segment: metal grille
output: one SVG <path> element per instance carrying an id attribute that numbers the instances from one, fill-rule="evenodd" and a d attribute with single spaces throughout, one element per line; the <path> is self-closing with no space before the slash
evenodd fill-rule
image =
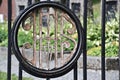
<path id="1" fill-rule="evenodd" d="M 63 30 L 62 26 L 59 33 L 61 37 L 60 38 L 60 50 L 58 50 L 58 45 L 57 47 L 58 41 L 58 36 L 57 32 L 59 28 L 58 27 L 56 24 L 58 24 L 58 17 L 57 10 L 54 9 L 54 14 L 50 15 L 52 14 L 47 13 L 43 13 L 42 10 L 39 10 L 39 18 L 47 17 L 47 25 L 44 26 L 42 20 L 39 20 L 40 29 L 38 29 L 34 26 L 37 24 L 35 24 L 37 20 L 36 16 L 35 11 L 31 13 L 29 17 L 29 22 L 30 20 L 33 27 L 34 25 L 33 32 L 33 45 L 31 46 L 32 45 L 28 42 L 25 42 L 22 47 L 21 49 L 22 55 L 26 58 L 27 53 L 25 55 L 26 49 L 33 47 L 33 51 L 32 58 L 28 59 L 30 63 L 31 64 L 35 66 L 36 66 L 37 58 L 36 44 L 37 42 L 37 35 L 36 30 L 38 30 L 39 38 L 39 42 L 38 42 L 40 46 L 38 49 L 38 53 L 43 53 L 47 56 L 46 64 L 47 62 L 46 69 L 50 69 L 49 60 L 52 60 L 52 56 L 54 55 L 54 67 L 58 67 L 58 62 L 59 55 L 55 54 L 61 52 L 60 56 L 61 60 L 60 64 L 61 63 L 64 64 L 64 52 L 63 48 L 65 47 L 69 48 L 69 42 L 62 42 L 62 38 L 63 37 L 68 39 L 68 40 L 72 41 L 75 45 L 76 47 L 76 41 L 71 39 L 71 38 L 65 35 L 63 35 Z M 101 74 L 101 80 L 106 80 L 105 77 L 106 77 L 105 72 L 105 10 L 106 0 L 101 0 L 102 4 L 101 9 L 102 13 L 101 22 L 102 29 L 101 33 L 102 33 L 101 37 L 102 39 L 101 44 L 102 42 L 101 58 L 102 62 L 101 63 L 102 67 Z M 84 13 L 83 17 L 84 35 L 83 53 L 83 80 L 90 80 L 88 79 L 87 78 L 87 57 L 86 52 L 87 52 L 86 48 L 87 42 L 87 9 L 87 0 L 84 0 Z M 9 33 L 8 38 L 8 73 L 7 80 L 11 80 L 11 12 L 12 6 L 11 4 L 12 0 L 8 0 L 8 35 Z M 61 12 L 60 19 L 60 23 L 63 27 L 64 23 L 63 19 L 67 20 L 70 24 L 74 26 L 74 23 L 69 18 L 66 14 L 62 13 Z M 56 26 L 57 27 L 53 27 L 55 31 L 55 35 L 52 39 L 50 36 L 50 26 L 49 28 L 50 23 L 49 19 L 52 17 L 54 21 L 55 20 L 54 26 Z M 37 67 L 42 68 L 43 66 L 42 60 L 41 62 L 42 56 L 42 54 L 38 54 L 39 58 L 38 57 L 38 62 L 39 62 Z M 77 78 L 77 66 L 75 63 L 74 74 L 74 80 L 80 80 L 78 79 Z M 27 31 L 27 30 L 31 29 L 31 25 L 30 27 L 29 24 L 24 24 L 22 25 L 23 29 Z M 19 80 L 22 80 L 22 67 L 20 64 L 19 69 Z M 46 30 L 46 34 L 44 38 L 41 38 L 43 33 L 42 30 L 42 28 L 45 28 Z M 51 46 L 50 43 L 51 40 L 54 40 L 54 46 Z M 44 40 L 46 40 L 46 45 L 43 45 L 42 42 Z M 73 53 L 76 48 L 74 46 Z M 52 49 L 55 53 L 53 55 L 52 51 Z M 71 53 L 70 56 L 72 55 L 72 51 L 68 52 Z M 71 32 L 71 30 L 68 30 L 68 33 Z M 47 80 L 51 79 L 49 78 L 47 78 Z M 48 11 L 49 13 L 49 8 Z M 40 27 L 43 26 L 45 27 Z M 73 28 L 72 31 L 74 28 L 73 26 Z M 31 18 L 32 16 L 32 20 Z M 120 22 L 120 19 L 119 20 Z"/>
<path id="2" fill-rule="evenodd" d="M 23 42 L 22 45 L 18 44 L 19 46 L 23 46 L 22 47 L 20 50 L 25 59 L 31 64 L 39 68 L 48 69 L 46 70 L 51 70 L 52 68 L 56 68 L 61 66 L 65 64 L 66 62 L 70 60 L 71 57 L 75 52 L 77 46 L 77 42 L 78 40 L 73 38 L 74 36 L 77 37 L 79 36 L 77 35 L 75 25 L 71 18 L 65 13 L 57 9 L 53 8 L 45 7 L 47 8 L 42 8 L 38 10 L 35 10 L 28 15 L 27 18 L 25 18 L 21 24 L 22 24 L 22 28 L 21 25 L 18 33 L 18 43 L 21 37 L 19 37 L 21 34 L 19 32 L 22 31 L 22 33 L 30 35 L 32 35 L 31 40 L 33 42 L 30 42 L 29 38 L 26 37 L 26 41 Z M 49 65 L 53 64 L 52 65 L 52 66 Z M 45 22 L 44 20 L 45 18 Z M 29 42 L 26 42 L 27 41 Z M 72 49 L 69 49 L 70 48 Z M 30 51 L 32 52 L 29 52 Z"/>

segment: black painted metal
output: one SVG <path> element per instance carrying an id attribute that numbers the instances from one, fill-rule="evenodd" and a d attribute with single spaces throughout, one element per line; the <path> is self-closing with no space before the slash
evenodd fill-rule
<path id="1" fill-rule="evenodd" d="M 118 7 L 119 19 L 119 80 L 120 78 L 120 0 L 118 0 Z"/>
<path id="2" fill-rule="evenodd" d="M 78 76 L 77 65 L 77 61 L 74 66 L 75 66 L 73 70 L 74 71 L 74 75 L 73 73 L 74 76 L 73 79 L 76 80 L 78 80 Z M 50 80 L 50 78 L 45 79 L 48 80 Z M 46 0 L 49 1 L 51 0 Z"/>
<path id="3" fill-rule="evenodd" d="M 102 68 L 101 73 L 101 79 L 104 80 L 105 80 L 105 21 L 106 23 L 105 19 L 106 15 L 105 17 L 106 6 L 105 8 L 106 4 L 105 6 L 106 2 L 106 0 L 102 0 L 102 10 L 101 21 L 102 31 L 101 32 L 102 36 L 101 34 L 102 40 L 101 39 L 102 43 L 101 41 L 102 44 L 101 49 L 102 47 L 101 54 L 101 60 L 102 60 L 101 64 Z"/>
<path id="4" fill-rule="evenodd" d="M 83 80 L 87 80 L 87 6 L 88 0 L 84 0 L 84 8 L 83 19 L 84 33 L 84 38 L 83 51 Z"/>
<path id="5" fill-rule="evenodd" d="M 50 80 L 50 78 L 45 79 L 48 80 Z"/>
<path id="6" fill-rule="evenodd" d="M 12 16 L 12 0 L 8 0 L 8 55 L 7 68 L 7 80 L 11 80 L 11 22 L 12 18 L 11 20 Z"/>
<path id="7" fill-rule="evenodd" d="M 7 80 L 11 80 L 11 22 L 12 18 L 11 20 L 12 14 L 12 0 L 8 0 L 8 61 L 7 65 L 8 63 L 7 68 Z M 101 34 L 102 38 L 102 48 L 101 53 L 102 53 L 101 57 L 102 63 L 101 62 L 102 67 L 101 74 L 102 74 L 101 79 L 104 80 L 105 80 L 105 6 L 106 0 L 102 0 L 102 15 L 101 20 L 102 32 L 101 30 L 102 36 Z M 83 80 L 87 80 L 87 62 L 86 49 L 87 43 L 86 45 L 87 39 L 86 37 L 87 33 L 87 0 L 84 0 L 84 14 L 83 19 L 84 19 L 83 23 L 84 27 L 84 41 L 83 56 L 83 66 L 84 64 L 83 71 Z M 74 69 L 74 80 L 77 80 L 77 75 L 78 77 L 77 70 L 77 64 L 76 62 Z M 22 80 L 22 68 L 20 64 L 19 69 L 19 80 Z M 119 67 L 120 65 L 120 40 L 119 42 Z M 120 6 L 119 8 L 119 30 L 120 28 Z M 119 41 L 120 39 L 120 33 L 119 35 Z M 50 80 L 50 78 L 45 79 L 48 80 Z M 120 72 L 119 74 L 119 79 L 120 77 Z M 119 0 L 119 4 L 120 4 L 120 0 Z"/>
<path id="8" fill-rule="evenodd" d="M 74 70 L 73 68 L 74 72 L 74 80 L 78 80 L 78 74 L 77 65 L 77 61 L 74 66 Z"/>
<path id="9" fill-rule="evenodd" d="M 14 38 L 18 38 L 17 37 L 13 35 L 17 35 L 16 32 L 17 34 L 16 30 L 20 28 L 18 26 L 19 24 L 23 19 L 28 12 L 28 10 L 30 11 L 31 11 L 32 8 L 31 8 L 32 7 L 35 8 L 37 8 L 41 6 L 51 6 L 55 7 L 54 6 L 63 10 L 75 21 L 76 27 L 78 34 L 78 42 L 79 40 L 77 47 L 76 51 L 77 50 L 79 51 L 75 52 L 74 56 L 73 57 L 71 60 L 72 61 L 73 60 L 75 63 L 76 61 L 80 55 L 81 54 L 80 47 L 81 49 L 82 35 L 82 28 L 80 22 L 77 21 L 79 21 L 77 17 L 73 14 L 71 14 L 73 13 L 69 11 L 71 10 L 66 10 L 68 9 L 63 6 L 57 3 L 49 2 L 50 3 L 46 2 L 41 2 L 43 3 L 37 3 L 30 7 L 30 8 L 31 9 L 26 10 L 28 9 L 26 9 L 23 13 L 23 14 L 22 14 L 16 19 L 21 19 L 21 20 L 16 20 L 15 22 L 13 26 L 13 28 L 12 39 L 16 41 L 14 41 L 12 42 L 13 46 L 14 47 L 12 48 L 16 50 L 13 50 L 17 58 L 18 58 L 18 61 L 19 59 L 21 63 L 22 61 L 22 65 L 25 65 L 23 66 L 25 71 L 35 76 L 40 77 L 46 78 L 47 77 L 54 78 L 62 75 L 68 72 L 72 69 L 73 69 L 73 64 L 72 62 L 69 64 L 70 63 L 66 63 L 65 68 L 63 64 L 63 67 L 60 67 L 63 69 L 58 68 L 58 70 L 56 69 L 51 70 L 47 72 L 46 70 L 41 69 L 41 70 L 37 68 L 37 69 L 30 65 L 25 63 L 24 61 L 24 57 L 23 59 L 21 55 L 21 57 L 17 55 L 21 54 L 19 52 L 18 46 L 19 45 L 15 46 L 17 43 L 16 39 Z M 34 5 L 36 6 L 34 7 L 33 7 Z M 25 12 L 26 12 L 25 15 L 24 12 Z M 76 59 L 73 58 L 75 57 Z M 77 76 L 76 73 L 75 75 Z M 17 23 L 16 21 L 17 21 L 18 21 Z M 16 24 L 18 23 L 18 25 Z M 68 68 L 67 66 L 68 64 Z M 24 16 L 21 16 L 22 15 Z"/>
<path id="10" fill-rule="evenodd" d="M 22 67 L 20 63 L 19 64 L 19 80 L 22 80 Z"/>

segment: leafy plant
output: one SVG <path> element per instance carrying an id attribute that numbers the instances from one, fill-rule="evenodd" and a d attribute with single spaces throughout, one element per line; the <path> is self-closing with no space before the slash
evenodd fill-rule
<path id="1" fill-rule="evenodd" d="M 101 3 L 100 2 L 100 0 L 92 0 L 93 4 Z"/>
<path id="2" fill-rule="evenodd" d="M 119 45 L 118 47 L 118 42 L 114 43 L 113 41 L 112 43 L 106 44 L 105 55 L 108 57 L 117 57 L 118 55 L 118 51 L 119 47 L 118 49 Z M 92 48 L 87 51 L 88 55 L 93 56 L 101 56 L 101 46 L 96 47 Z"/>
<path id="3" fill-rule="evenodd" d="M 27 32 L 26 30 L 26 32 L 21 30 L 18 35 L 18 42 L 19 46 L 22 46 L 24 43 L 29 42 L 31 45 L 33 41 L 32 33 L 31 32 Z"/>
<path id="4" fill-rule="evenodd" d="M 111 21 L 107 22 L 106 23 L 105 31 L 106 29 L 105 33 L 105 37 L 106 51 L 106 56 L 110 57 L 113 56 L 117 56 L 118 54 L 118 48 L 119 34 L 119 26 L 118 26 L 119 24 L 117 20 L 113 19 Z M 88 20 L 88 24 L 87 39 L 87 43 L 88 55 L 99 56 L 100 56 L 101 52 L 101 47 L 100 49 L 101 43 L 101 33 L 102 29 L 101 31 L 101 26 L 99 22 L 97 25 L 92 23 L 91 20 Z M 118 45 L 116 45 L 112 43 L 116 43 Z"/>
<path id="5" fill-rule="evenodd" d="M 102 30 L 101 26 L 100 21 L 96 23 L 92 19 L 88 18 L 87 34 L 87 45 L 88 55 L 90 55 L 99 56 L 101 53 L 101 46 L 100 48 L 101 44 L 101 28 Z M 110 20 L 112 21 L 106 22 L 105 40 L 106 46 L 106 56 L 117 56 L 118 49 L 118 45 L 116 45 L 115 43 L 119 44 L 118 43 L 119 38 L 119 29 L 118 25 L 119 25 L 118 21 L 115 19 Z M 31 31 L 23 31 L 22 28 L 19 32 L 18 37 L 18 42 L 19 46 L 21 46 L 26 42 L 30 42 L 28 43 L 33 44 L 33 32 Z M 8 34 L 7 27 L 7 23 L 3 23 L 1 24 L 0 25 L 0 46 L 7 46 L 8 39 L 7 38 Z M 71 25 L 66 22 L 64 22 L 65 27 L 63 33 L 64 33 L 75 39 L 77 42 L 77 37 L 76 33 L 72 35 L 69 35 L 67 31 L 69 27 L 70 29 L 71 27 Z M 51 27 L 50 35 L 53 39 L 55 35 L 54 27 L 54 24 L 52 24 L 53 27 Z M 65 50 L 69 50 L 69 51 L 74 48 L 74 43 L 73 45 L 71 41 L 67 41 L 72 44 L 71 45 L 68 49 L 66 48 Z M 42 28 L 44 29 L 43 32 L 43 36 L 46 36 L 47 35 L 46 28 Z M 50 45 L 54 45 L 55 41 L 53 40 L 51 40 L 50 43 Z M 48 44 L 47 43 L 47 40 L 44 39 L 43 44 L 44 45 Z M 58 46 L 59 48 L 60 46 L 60 41 L 58 41 Z M 63 42 L 68 40 L 64 38 L 65 39 L 62 39 Z M 39 35 L 39 29 L 37 32 L 37 35 Z M 40 45 L 37 45 L 38 49 L 39 48 L 38 46 Z M 59 28 L 57 29 L 61 30 Z M 61 48 L 57 49 L 59 50 Z M 59 26 L 60 28 L 60 25 L 58 25 Z M 116 16 L 118 16 L 117 14 Z M 81 21 L 83 21 L 82 19 Z M 61 32 L 57 32 L 59 33 Z M 59 35 L 61 34 L 57 34 Z"/>
<path id="6" fill-rule="evenodd" d="M 7 39 L 7 33 L 8 35 L 7 30 L 7 24 L 5 23 L 0 23 L 0 43 L 6 39 Z"/>
<path id="7" fill-rule="evenodd" d="M 87 40 L 88 45 L 88 49 L 92 47 L 95 47 L 100 46 L 101 42 L 101 27 L 99 23 L 97 25 L 94 23 L 93 23 L 91 19 L 88 19 L 88 25 L 87 34 L 87 38 L 88 42 Z"/>

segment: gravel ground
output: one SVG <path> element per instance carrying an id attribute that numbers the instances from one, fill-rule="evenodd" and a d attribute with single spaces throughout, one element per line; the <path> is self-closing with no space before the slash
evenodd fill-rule
<path id="1" fill-rule="evenodd" d="M 0 71 L 7 72 L 7 55 L 6 57 L 7 53 L 6 51 L 7 51 L 5 48 L 4 52 L 1 52 L 1 48 L 0 51 Z M 94 70 L 88 69 L 87 72 L 88 70 L 88 74 L 87 75 L 89 76 L 87 76 L 88 80 L 101 80 L 101 70 Z M 110 70 L 106 71 L 106 80 L 119 80 L 119 71 L 115 70 Z M 14 74 L 18 75 L 18 62 L 14 55 L 12 55 L 12 74 Z M 73 71 L 72 71 L 67 74 L 61 77 L 52 79 L 50 80 L 74 80 L 73 77 Z M 28 77 L 30 77 L 34 79 L 35 80 L 47 80 L 45 79 L 37 78 L 28 74 L 27 73 L 23 71 L 23 76 Z M 78 80 L 83 80 L 83 70 L 82 69 L 78 69 Z"/>

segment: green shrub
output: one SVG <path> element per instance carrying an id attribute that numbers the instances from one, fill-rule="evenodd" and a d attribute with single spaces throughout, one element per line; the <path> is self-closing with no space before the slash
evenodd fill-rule
<path id="1" fill-rule="evenodd" d="M 101 3 L 100 2 L 100 0 L 92 0 L 93 4 Z"/>
<path id="2" fill-rule="evenodd" d="M 101 30 L 102 32 L 101 28 L 102 30 L 101 25 L 100 23 L 94 24 L 96 23 L 93 23 L 91 19 L 88 19 L 87 35 L 88 44 L 89 43 L 91 43 L 90 46 L 92 43 L 93 47 L 98 46 L 102 45 L 101 44 Z M 106 27 L 105 30 L 106 28 L 105 34 L 105 39 L 106 37 L 105 41 L 106 39 L 106 44 L 110 42 L 117 41 L 119 40 L 118 36 L 119 38 L 119 22 L 114 19 L 108 22 L 106 22 Z M 90 42 L 91 41 L 93 42 Z"/>
<path id="3" fill-rule="evenodd" d="M 0 43 L 3 43 L 1 42 L 7 39 L 8 30 L 7 32 L 8 29 L 7 28 L 7 23 L 0 23 Z"/>
<path id="4" fill-rule="evenodd" d="M 96 23 L 92 21 L 92 20 L 88 18 L 87 34 L 87 45 L 88 55 L 94 55 L 99 56 L 101 53 L 100 49 L 101 43 L 101 28 L 102 30 L 101 26 L 100 21 Z M 113 45 L 113 42 L 118 43 L 119 39 L 118 36 L 119 38 L 119 26 L 118 26 L 119 24 L 117 20 L 114 19 L 108 22 L 106 22 L 106 29 L 105 27 L 106 31 L 105 33 L 106 37 L 105 35 L 106 51 L 106 56 L 117 56 L 118 52 L 117 54 L 118 50 L 118 45 Z M 18 36 L 19 40 L 18 38 L 18 42 L 19 46 L 21 46 L 26 42 L 30 42 L 28 43 L 33 44 L 33 39 L 32 34 L 34 34 L 30 31 L 26 31 L 20 30 Z M 4 24 L 0 24 L 0 46 L 7 46 L 8 41 L 7 37 L 8 33 L 7 28 L 7 23 L 2 23 Z M 51 33 L 50 36 L 54 37 L 54 29 L 49 33 Z M 71 44 L 71 47 L 68 49 L 67 50 L 73 49 L 74 44 Z M 65 26 L 67 27 L 71 26 L 69 24 L 65 23 Z M 45 40 L 44 39 L 43 45 L 45 45 L 47 41 Z M 74 37 L 75 40 L 77 38 L 75 34 L 75 38 L 73 34 L 71 37 Z M 64 33 L 67 34 L 67 29 L 65 29 Z M 54 39 L 52 42 L 51 40 L 51 45 L 54 44 Z M 45 33 L 46 33 L 46 31 L 42 31 Z M 71 43 L 70 40 L 69 42 Z M 83 21 L 82 19 L 81 21 Z M 65 41 L 64 39 L 63 41 Z M 59 41 L 58 43 L 60 43 Z M 37 46 L 39 46 L 38 44 Z M 110 52 L 111 51 L 113 52 Z"/>
<path id="5" fill-rule="evenodd" d="M 26 32 L 21 30 L 20 32 L 19 30 L 18 38 L 18 42 L 19 46 L 22 46 L 25 42 L 29 42 L 31 45 L 33 41 L 33 38 L 31 34 L 33 34 L 31 32 L 27 32 L 26 30 Z"/>
<path id="6" fill-rule="evenodd" d="M 0 46 L 8 46 L 8 39 L 6 39 L 4 40 L 0 43 Z"/>
<path id="7" fill-rule="evenodd" d="M 101 30 L 102 32 L 101 28 L 102 30 L 101 25 L 100 23 L 96 24 L 93 23 L 91 19 L 88 19 L 87 35 L 87 45 L 88 55 L 96 56 L 100 56 L 101 52 L 100 45 L 101 47 Z M 119 40 L 119 22 L 117 21 L 118 19 L 117 20 L 113 19 L 111 21 L 107 22 L 106 23 L 105 39 L 106 49 L 106 56 L 110 57 L 113 56 L 118 56 L 118 49 L 119 51 L 118 46 L 118 45 L 116 45 L 112 43 L 116 43 L 118 44 Z"/>
<path id="8" fill-rule="evenodd" d="M 117 57 L 118 55 L 118 48 L 119 50 L 118 41 L 116 45 L 114 42 L 110 44 L 106 44 L 105 55 L 108 57 Z M 87 53 L 89 56 L 101 56 L 101 46 L 97 46 L 99 47 L 95 47 L 88 50 Z"/>

